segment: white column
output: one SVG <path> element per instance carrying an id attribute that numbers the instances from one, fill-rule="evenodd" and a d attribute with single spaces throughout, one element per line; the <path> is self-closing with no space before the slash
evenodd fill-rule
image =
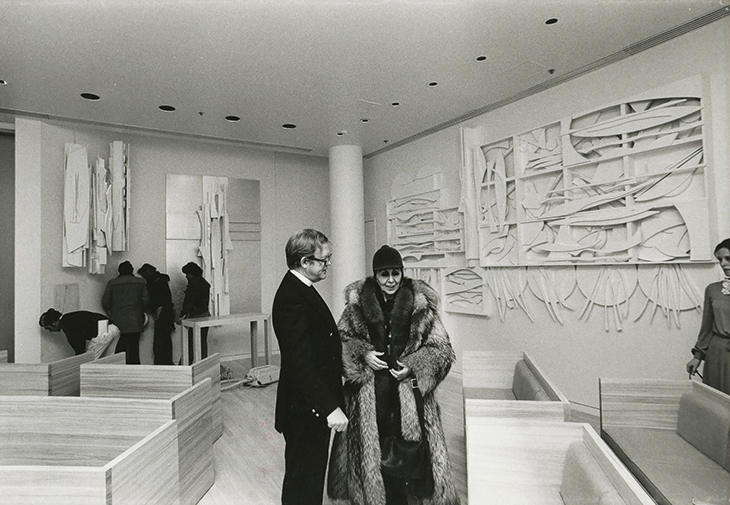
<path id="1" fill-rule="evenodd" d="M 345 306 L 344 299 L 344 289 L 351 282 L 364 278 L 366 274 L 364 219 L 364 192 L 362 150 L 359 146 L 348 145 L 330 147 L 329 154 L 330 199 L 330 218 L 331 228 L 330 239 L 334 246 L 334 259 L 330 269 L 333 286 L 333 301 L 331 309 L 336 321 L 340 316 Z"/>
<path id="2" fill-rule="evenodd" d="M 17 118 L 16 122 L 15 139 L 15 306 L 14 314 L 15 332 L 15 361 L 19 363 L 39 363 L 41 359 L 41 331 L 38 321 L 41 312 L 41 251 L 41 125 L 40 121 Z"/>

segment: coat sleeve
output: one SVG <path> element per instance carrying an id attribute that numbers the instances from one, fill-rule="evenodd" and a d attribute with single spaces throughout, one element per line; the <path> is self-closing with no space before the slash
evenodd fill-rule
<path id="1" fill-rule="evenodd" d="M 102 308 L 108 316 L 110 314 L 112 299 L 112 292 L 111 287 L 107 284 L 105 291 L 102 297 Z"/>
<path id="2" fill-rule="evenodd" d="M 413 352 L 401 358 L 402 362 L 411 369 L 418 382 L 419 387 L 424 394 L 432 392 L 447 376 L 455 359 L 455 355 L 447 332 L 438 313 L 438 301 L 436 293 L 430 288 L 422 288 L 416 294 L 416 306 L 420 308 L 413 314 L 412 319 L 411 336 L 418 335 L 421 340 L 420 346 Z"/>
<path id="3" fill-rule="evenodd" d="M 367 328 L 362 325 L 362 316 L 358 316 L 357 311 L 357 307 L 348 303 L 345 308 L 338 324 L 338 328 L 343 349 L 342 363 L 343 367 L 343 374 L 345 381 L 355 384 L 361 385 L 372 379 L 374 371 L 366 364 L 364 357 L 368 353 L 374 350 L 374 346 L 363 338 L 363 330 L 367 336 Z"/>
<path id="4" fill-rule="evenodd" d="M 694 357 L 701 360 L 705 358 L 713 332 L 714 324 L 714 314 L 712 305 L 712 301 L 710 293 L 710 286 L 707 286 L 705 292 L 702 319 L 698 337 L 695 345 L 692 350 Z"/>
<path id="5" fill-rule="evenodd" d="M 317 411 L 327 416 L 340 406 L 337 398 L 326 386 L 314 362 L 311 345 L 312 329 L 308 314 L 308 310 L 303 301 L 294 296 L 285 296 L 275 302 L 272 312 L 272 316 L 282 358 L 282 367 L 287 367 L 287 372 L 292 382 Z"/>

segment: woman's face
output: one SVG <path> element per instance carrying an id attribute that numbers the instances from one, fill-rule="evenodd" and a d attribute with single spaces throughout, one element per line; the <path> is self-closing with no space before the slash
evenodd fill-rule
<path id="1" fill-rule="evenodd" d="M 402 270 L 398 268 L 394 268 L 390 269 L 383 269 L 376 272 L 375 277 L 382 292 L 385 298 L 390 298 L 397 292 L 401 284 L 402 278 Z"/>
<path id="2" fill-rule="evenodd" d="M 724 273 L 725 277 L 730 277 L 730 249 L 726 248 L 722 248 L 715 252 L 715 256 L 718 260 L 720 266 Z"/>

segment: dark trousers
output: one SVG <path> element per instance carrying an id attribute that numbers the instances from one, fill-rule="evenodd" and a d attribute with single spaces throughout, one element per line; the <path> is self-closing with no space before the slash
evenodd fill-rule
<path id="1" fill-rule="evenodd" d="M 173 365 L 172 354 L 173 348 L 171 336 L 174 326 L 174 315 L 172 305 L 168 306 L 163 306 L 157 319 L 154 323 L 154 338 L 153 343 L 154 365 Z"/>
<path id="2" fill-rule="evenodd" d="M 126 364 L 140 364 L 139 347 L 139 343 L 141 332 L 137 332 L 135 333 L 121 333 L 115 351 L 116 353 L 125 352 L 126 356 Z"/>
<path id="3" fill-rule="evenodd" d="M 201 329 L 201 359 L 207 358 L 208 354 L 207 337 L 209 328 L 205 327 Z M 192 364 L 194 363 L 193 336 L 193 329 L 188 330 L 189 363 Z"/>
<path id="4" fill-rule="evenodd" d="M 283 433 L 285 440 L 285 472 L 282 490 L 282 505 L 321 505 L 323 501 L 324 481 L 329 449 L 330 429 L 324 424 L 319 424 L 314 427 L 305 422 L 305 428 L 301 425 L 285 429 Z"/>

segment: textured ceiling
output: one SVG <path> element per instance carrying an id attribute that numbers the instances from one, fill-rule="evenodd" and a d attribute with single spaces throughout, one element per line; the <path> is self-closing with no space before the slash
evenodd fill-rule
<path id="1" fill-rule="evenodd" d="M 0 80 L 0 112 L 132 127 L 141 131 L 171 132 L 197 138 L 229 139 L 233 142 L 324 156 L 332 145 L 359 144 L 368 156 L 508 101 L 559 83 L 599 64 L 619 59 L 712 21 L 726 17 L 728 0 L 379 0 L 143 0 L 0 0 Z M 92 102 L 79 97 L 83 92 L 98 94 L 102 99 Z M 174 112 L 161 112 L 159 105 L 174 105 Z M 238 123 L 224 120 L 227 115 L 240 116 Z M 282 124 L 295 124 L 295 129 L 284 129 Z M 551 25 L 545 23 L 550 17 L 559 20 Z"/>

